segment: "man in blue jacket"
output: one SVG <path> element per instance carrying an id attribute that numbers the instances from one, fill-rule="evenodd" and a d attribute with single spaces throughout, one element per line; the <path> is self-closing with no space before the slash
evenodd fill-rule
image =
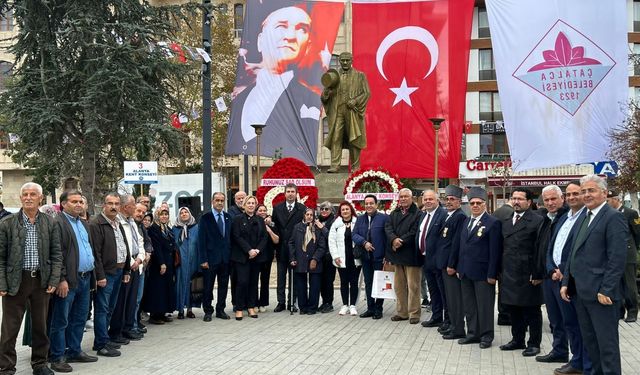
<path id="1" fill-rule="evenodd" d="M 198 253 L 199 263 L 203 271 L 204 287 L 203 299 L 204 321 L 210 323 L 214 310 L 212 305 L 213 299 L 213 288 L 216 278 L 218 279 L 217 301 L 215 310 L 217 318 L 227 320 L 231 318 L 224 312 L 228 290 L 230 266 L 230 239 L 231 219 L 228 213 L 223 211 L 226 196 L 220 192 L 215 192 L 212 199 L 212 211 L 205 213 L 200 220 L 198 235 Z"/>
<path id="2" fill-rule="evenodd" d="M 366 214 L 358 217 L 353 230 L 352 236 L 353 240 L 357 246 L 361 246 L 365 251 L 362 258 L 363 270 L 367 300 L 367 309 L 364 313 L 360 314 L 360 318 L 366 318 L 381 319 L 383 315 L 383 299 L 375 299 L 371 296 L 373 283 L 374 271 L 378 270 L 382 270 L 387 243 L 387 239 L 385 231 L 385 224 L 389 220 L 389 216 L 383 213 L 377 211 L 377 197 L 371 194 L 364 197 L 364 203 Z"/>

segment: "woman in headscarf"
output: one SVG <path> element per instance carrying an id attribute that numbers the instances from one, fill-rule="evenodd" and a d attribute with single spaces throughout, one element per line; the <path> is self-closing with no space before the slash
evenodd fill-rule
<path id="1" fill-rule="evenodd" d="M 322 299 L 322 304 L 319 308 L 321 313 L 328 313 L 334 310 L 333 306 L 334 292 L 334 284 L 336 273 L 336 269 L 333 265 L 331 255 L 328 249 L 328 236 L 325 236 L 324 240 L 325 254 L 323 258 L 323 263 L 320 286 L 320 292 Z M 324 201 L 319 206 L 319 214 L 315 224 L 321 229 L 329 230 L 335 219 L 335 210 L 330 201 Z"/>
<path id="2" fill-rule="evenodd" d="M 295 225 L 288 245 L 289 251 L 290 263 L 294 270 L 294 289 L 297 296 L 301 315 L 307 314 L 312 315 L 316 313 L 318 309 L 321 274 L 323 266 L 323 259 L 326 248 L 326 226 L 321 229 L 314 223 L 315 216 L 315 212 L 312 208 L 307 208 L 303 217 L 303 221 Z"/>
<path id="3" fill-rule="evenodd" d="M 329 232 L 328 246 L 335 266 L 338 270 L 340 277 L 340 289 L 343 305 L 338 315 L 344 315 L 349 314 L 353 317 L 358 315 L 356 307 L 358 291 L 358 281 L 362 263 L 360 259 L 355 258 L 353 253 L 354 243 L 352 239 L 352 228 L 356 221 L 356 212 L 352 205 L 347 201 L 342 201 L 339 207 L 340 218 L 336 219 Z"/>
<path id="4" fill-rule="evenodd" d="M 260 272 L 259 276 L 260 284 L 258 303 L 258 312 L 266 312 L 266 308 L 269 304 L 269 288 L 271 268 L 273 261 L 276 247 L 280 240 L 275 223 L 271 222 L 272 225 L 266 225 L 267 234 L 269 238 L 266 245 L 265 250 L 256 256 L 256 260 L 260 265 Z M 257 209 L 257 215 L 265 219 L 269 217 L 267 207 L 264 205 L 259 205 Z"/>
<path id="5" fill-rule="evenodd" d="M 174 312 L 176 299 L 174 294 L 175 290 L 174 286 L 174 282 L 176 251 L 176 244 L 170 227 L 169 218 L 169 211 L 161 206 L 154 212 L 154 221 L 148 231 L 152 244 L 154 250 L 151 256 L 148 266 L 148 274 L 145 283 L 145 290 L 143 296 L 143 310 L 150 314 L 149 324 L 162 324 L 173 321 L 170 317 L 164 314 Z"/>
<path id="6" fill-rule="evenodd" d="M 149 213 L 148 213 L 144 215 L 142 222 L 145 228 L 145 229 L 149 230 L 149 229 L 153 223 L 153 214 Z"/>
<path id="7" fill-rule="evenodd" d="M 185 306 L 187 310 L 186 316 L 189 318 L 195 318 L 192 308 L 191 299 L 191 278 L 198 269 L 197 250 L 198 226 L 189 208 L 185 207 L 180 207 L 178 218 L 175 225 L 172 229 L 173 235 L 180 254 L 180 265 L 176 270 L 176 296 L 177 300 L 176 307 L 178 311 L 178 319 L 184 319 L 184 310 Z"/>
<path id="8" fill-rule="evenodd" d="M 259 264 L 255 258 L 264 251 L 268 240 L 264 219 L 256 214 L 257 200 L 254 196 L 249 195 L 244 199 L 243 206 L 244 212 L 234 217 L 231 229 L 232 244 L 231 249 L 231 259 L 236 277 L 234 300 L 235 304 L 235 320 L 243 320 L 243 310 L 247 310 L 250 317 L 258 318 L 255 308 L 257 304 Z"/>

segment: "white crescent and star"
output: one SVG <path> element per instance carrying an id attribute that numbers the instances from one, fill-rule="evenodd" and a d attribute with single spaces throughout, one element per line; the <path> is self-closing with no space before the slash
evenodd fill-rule
<path id="1" fill-rule="evenodd" d="M 407 40 L 414 40 L 420 42 L 428 49 L 431 56 L 431 63 L 429 69 L 422 79 L 427 78 L 434 70 L 438 62 L 439 50 L 437 42 L 430 32 L 423 28 L 415 26 L 405 26 L 397 29 L 388 34 L 382 41 L 379 46 L 376 53 L 376 64 L 379 72 L 386 81 L 388 80 L 383 68 L 383 60 L 388 50 L 395 44 L 400 41 Z M 412 106 L 410 94 L 417 90 L 417 87 L 407 87 L 406 77 L 403 77 L 400 87 L 389 89 L 397 95 L 392 106 L 394 106 L 402 101 Z"/>

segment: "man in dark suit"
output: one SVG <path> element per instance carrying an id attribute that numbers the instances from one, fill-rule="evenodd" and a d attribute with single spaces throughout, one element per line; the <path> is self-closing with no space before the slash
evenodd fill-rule
<path id="1" fill-rule="evenodd" d="M 54 294 L 49 326 L 51 368 L 57 372 L 72 372 L 70 362 L 94 362 L 99 359 L 82 351 L 81 346 L 86 318 L 89 311 L 90 289 L 95 289 L 94 259 L 88 224 L 78 217 L 83 209 L 83 202 L 81 192 L 74 190 L 63 192 L 59 199 L 64 210 L 54 219 L 60 231 L 60 242 L 63 258 L 63 264 L 60 281 Z"/>
<path id="2" fill-rule="evenodd" d="M 638 309 L 638 291 L 636 282 L 638 249 L 640 245 L 640 220 L 637 211 L 623 205 L 620 195 L 614 191 L 609 191 L 607 200 L 609 205 L 624 214 L 629 230 L 629 235 L 627 239 L 627 255 L 624 276 L 624 302 L 621 315 L 624 316 L 624 310 L 626 310 L 625 322 L 631 323 L 637 321 Z"/>
<path id="3" fill-rule="evenodd" d="M 542 335 L 542 316 L 540 307 L 543 303 L 542 282 L 544 275 L 544 255 L 539 253 L 538 242 L 538 235 L 543 219 L 540 215 L 536 214 L 530 209 L 532 202 L 533 194 L 529 189 L 517 187 L 512 192 L 511 201 L 515 212 L 512 217 L 502 221 L 503 246 L 502 269 L 499 290 L 503 302 L 510 314 L 512 339 L 506 344 L 500 346 L 500 350 L 509 350 L 526 349 L 522 352 L 522 356 L 533 356 L 539 354 Z M 525 347 L 525 337 L 527 329 L 529 330 L 529 339 Z"/>
<path id="4" fill-rule="evenodd" d="M 581 214 L 572 231 L 572 239 L 571 252 L 567 260 L 566 273 L 560 293 L 564 300 L 576 299 L 577 313 L 582 335 L 593 364 L 593 374 L 621 374 L 618 325 L 620 306 L 623 300 L 622 287 L 622 278 L 626 261 L 628 228 L 623 214 L 606 204 L 607 188 L 606 181 L 597 175 L 586 175 L 581 180 L 581 190 L 586 210 Z"/>
<path id="5" fill-rule="evenodd" d="M 227 320 L 231 318 L 224 312 L 228 290 L 230 267 L 230 243 L 231 219 L 228 213 L 223 211 L 225 202 L 225 195 L 220 192 L 215 192 L 212 198 L 212 211 L 205 213 L 200 220 L 198 234 L 198 255 L 199 263 L 203 271 L 204 287 L 203 299 L 204 321 L 210 323 L 214 310 L 212 305 L 213 297 L 213 288 L 216 278 L 218 279 L 217 301 L 215 310 L 217 318 Z"/>
<path id="6" fill-rule="evenodd" d="M 459 344 L 479 343 L 480 348 L 484 349 L 491 347 L 494 336 L 494 319 L 495 287 L 502 256 L 502 230 L 500 221 L 486 212 L 486 203 L 487 195 L 484 189 L 477 187 L 472 187 L 467 194 L 472 215 L 464 222 L 460 235 L 460 243 L 455 256 L 458 260 L 457 274 L 461 281 L 463 307 L 467 323 L 467 336 L 458 340 Z"/>
<path id="7" fill-rule="evenodd" d="M 420 214 L 416 205 L 412 200 L 412 190 L 404 188 L 399 191 L 398 207 L 390 214 L 390 218 L 385 227 L 388 244 L 386 258 L 395 267 L 394 282 L 394 287 L 396 294 L 396 314 L 391 317 L 391 321 L 398 321 L 409 320 L 410 325 L 419 323 L 421 314 L 420 293 L 421 268 L 424 263 L 424 257 L 416 247 L 416 237 L 417 224 Z"/>
<path id="8" fill-rule="evenodd" d="M 382 270 L 387 242 L 385 227 L 386 223 L 390 217 L 384 213 L 377 211 L 377 199 L 375 195 L 367 195 L 364 199 L 365 214 L 358 217 L 355 224 L 352 235 L 353 242 L 365 250 L 362 260 L 363 266 L 363 271 L 367 301 L 367 309 L 364 313 L 360 314 L 360 318 L 366 318 L 381 319 L 383 314 L 383 305 L 384 299 L 376 299 L 371 297 L 374 274 L 375 270 Z"/>
<path id="9" fill-rule="evenodd" d="M 584 205 L 581 194 L 579 181 L 572 181 L 566 186 L 565 195 L 566 201 L 569 207 L 569 211 L 557 218 L 555 224 L 551 229 L 551 234 L 548 242 L 546 258 L 546 271 L 549 276 L 543 284 L 546 308 L 553 335 L 552 350 L 546 355 L 536 357 L 536 361 L 543 362 L 558 362 L 566 364 L 555 370 L 555 374 L 563 374 L 590 373 L 591 367 L 591 362 L 584 346 L 575 307 L 575 299 L 568 303 L 560 297 L 560 290 L 565 273 L 565 264 L 571 250 L 571 240 L 569 236 L 574 225 L 583 210 Z M 548 199 L 553 198 L 553 190 L 546 194 L 543 188 L 543 198 Z M 568 362 L 568 353 L 567 340 L 571 348 L 572 358 Z"/>
<path id="10" fill-rule="evenodd" d="M 442 228 L 439 233 L 435 247 L 436 268 L 442 273 L 442 277 L 445 293 L 445 299 L 450 322 L 449 326 L 444 329 L 440 330 L 444 339 L 460 339 L 465 337 L 464 316 L 462 297 L 461 284 L 456 274 L 457 262 L 457 249 L 459 245 L 461 231 L 467 217 L 460 207 L 463 190 L 459 187 L 454 185 L 450 185 L 445 188 L 445 204 L 447 212 Z"/>
<path id="11" fill-rule="evenodd" d="M 278 249 L 276 253 L 277 267 L 277 299 L 278 303 L 273 312 L 280 312 L 285 310 L 286 291 L 286 282 L 288 274 L 292 272 L 289 267 L 289 253 L 288 244 L 293 231 L 294 226 L 302 221 L 306 207 L 301 203 L 297 202 L 297 198 L 298 190 L 296 184 L 290 183 L 285 186 L 285 201 L 275 206 L 273 210 L 272 218 L 265 220 L 268 226 L 273 220 L 280 235 L 280 240 Z M 296 313 L 295 300 L 295 295 L 291 295 L 287 308 Z"/>
<path id="12" fill-rule="evenodd" d="M 430 296 L 432 313 L 430 319 L 420 323 L 424 327 L 437 327 L 449 325 L 449 318 L 447 310 L 441 270 L 436 267 L 437 248 L 436 246 L 438 237 L 446 216 L 446 210 L 440 207 L 436 193 L 432 190 L 425 190 L 422 195 L 423 210 L 420 214 L 418 221 L 418 226 L 416 236 L 416 247 L 420 254 L 424 256 L 424 262 L 422 271 L 425 275 Z"/>

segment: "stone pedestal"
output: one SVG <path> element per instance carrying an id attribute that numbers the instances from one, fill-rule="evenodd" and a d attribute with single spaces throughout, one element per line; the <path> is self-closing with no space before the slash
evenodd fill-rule
<path id="1" fill-rule="evenodd" d="M 335 203 L 345 200 L 343 192 L 345 182 L 350 174 L 345 172 L 341 173 L 330 173 L 322 172 L 315 175 L 315 183 L 318 190 L 318 203 L 328 200 Z"/>

